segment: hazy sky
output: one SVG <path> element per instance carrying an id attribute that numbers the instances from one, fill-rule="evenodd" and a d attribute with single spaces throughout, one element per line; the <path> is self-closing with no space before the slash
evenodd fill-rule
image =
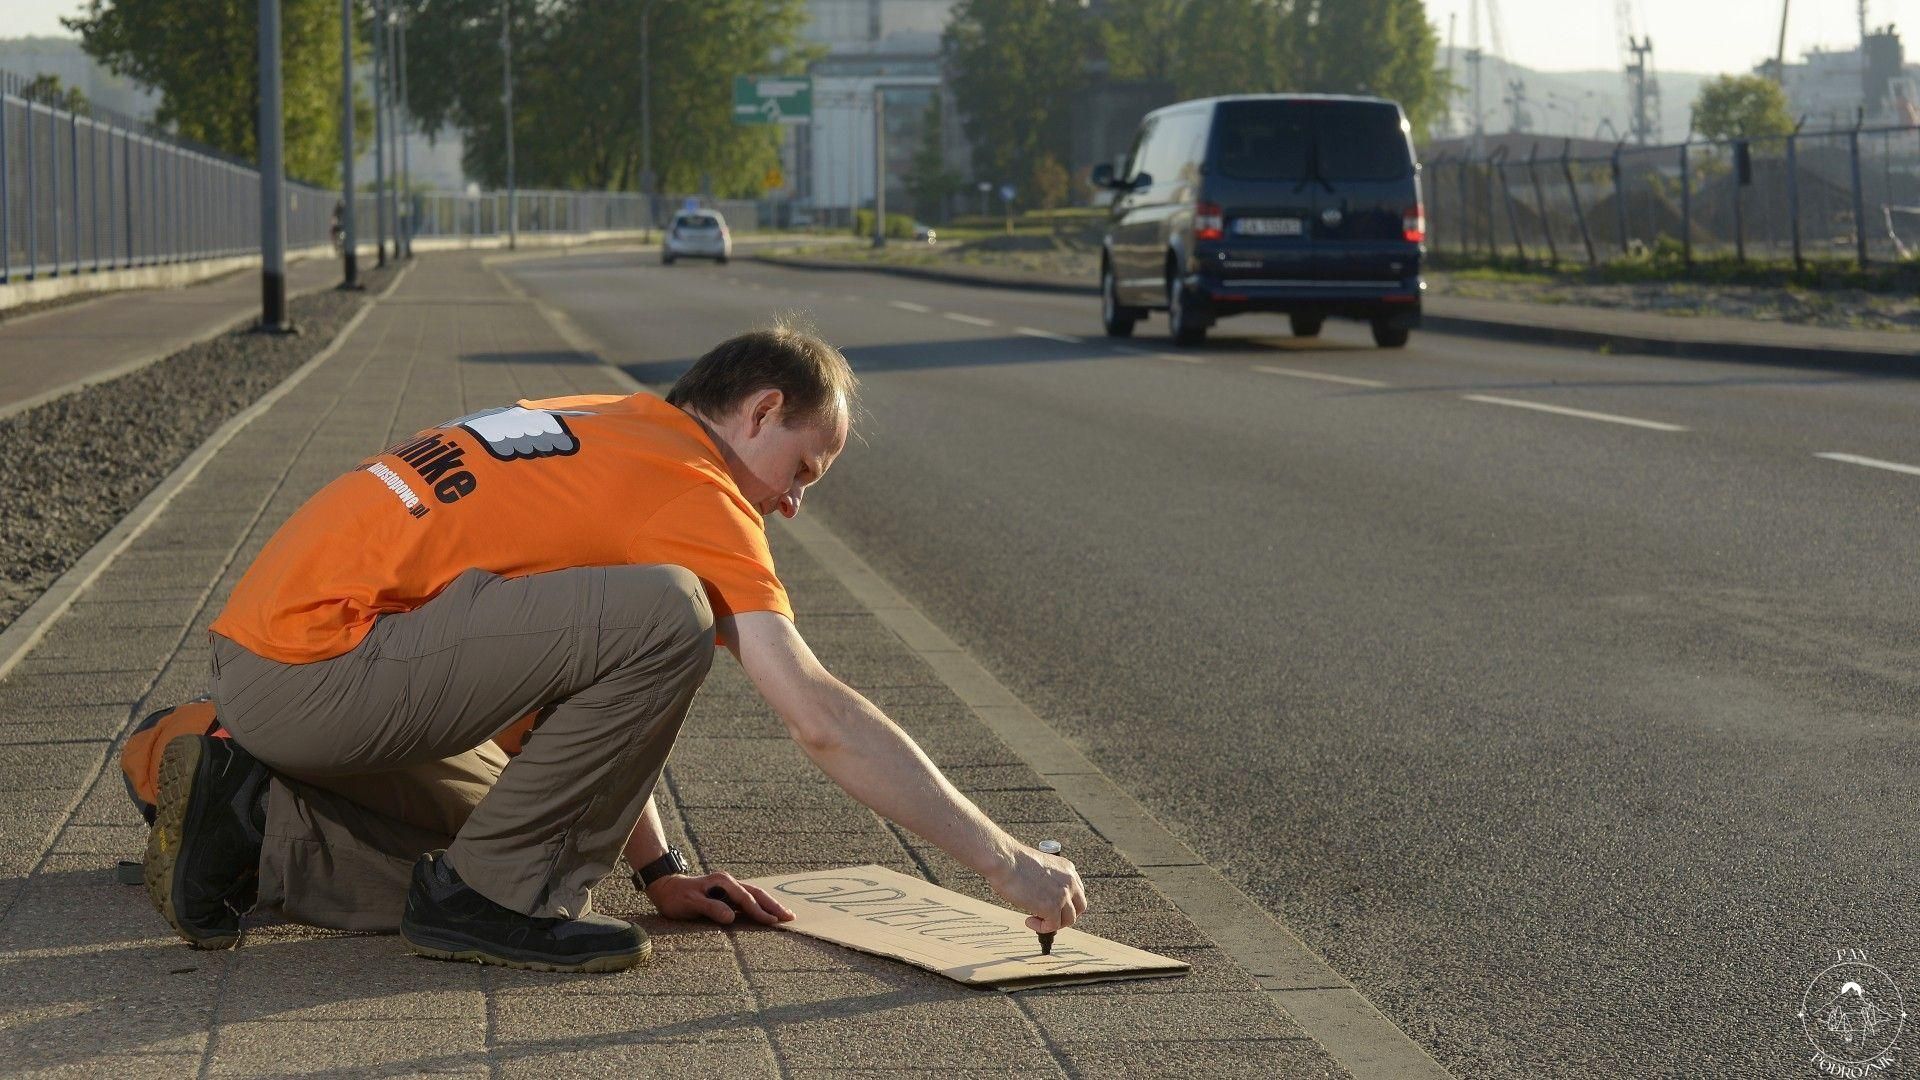
<path id="1" fill-rule="evenodd" d="M 1782 0 L 1633 0 L 1634 35 L 1651 35 L 1655 69 L 1707 72 L 1744 72 L 1777 50 Z M 1508 59 L 1540 71 L 1618 68 L 1620 59 L 1614 0 L 1507 0 L 1499 5 Z M 1858 42 L 1858 0 L 1792 0 L 1785 45 L 1790 62 L 1812 46 L 1850 47 Z M 1910 61 L 1920 54 L 1919 0 L 1868 0 L 1868 21 L 1873 27 L 1892 22 L 1901 30 Z M 1438 26 L 1444 51 L 1450 14 L 1458 16 L 1454 29 L 1456 47 L 1463 51 L 1470 41 L 1469 0 L 1425 0 L 1430 20 Z M 1483 22 L 1482 44 L 1491 50 L 1492 39 Z"/>
<path id="2" fill-rule="evenodd" d="M 1634 32 L 1652 35 L 1656 69 L 1714 72 L 1744 71 L 1774 51 L 1779 28 L 1780 0 L 1632 0 L 1639 23 Z M 1538 70 L 1570 70 L 1617 67 L 1619 59 L 1613 0 L 1507 0 L 1501 7 L 1504 40 L 1512 61 Z M 1790 58 L 1813 45 L 1845 47 L 1857 39 L 1856 0 L 1793 0 L 1787 41 Z M 56 18 L 82 10 L 83 0 L 0 0 L 0 37 L 65 33 Z M 1892 21 L 1906 32 L 1910 57 L 1920 55 L 1920 28 L 1908 23 L 1920 19 L 1920 0 L 1869 0 L 1869 21 L 1876 26 Z M 1468 20 L 1469 0 L 1426 0 L 1430 18 L 1438 26 L 1444 49 L 1449 15 L 1457 14 L 1456 42 L 1462 50 L 1470 40 Z M 1483 29 L 1483 42 L 1491 48 L 1491 35 Z"/>

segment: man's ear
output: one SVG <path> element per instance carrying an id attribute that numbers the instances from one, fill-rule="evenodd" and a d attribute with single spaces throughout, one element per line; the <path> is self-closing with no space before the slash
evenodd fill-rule
<path id="1" fill-rule="evenodd" d="M 777 416 L 785 398 L 779 389 L 767 389 L 749 400 L 749 434 L 757 434 L 763 425 L 771 418 Z"/>

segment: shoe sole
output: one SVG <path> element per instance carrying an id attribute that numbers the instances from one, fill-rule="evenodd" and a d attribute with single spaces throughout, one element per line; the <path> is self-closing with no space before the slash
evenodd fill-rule
<path id="1" fill-rule="evenodd" d="M 164 749 L 159 770 L 155 822 L 150 831 L 144 864 L 144 882 L 151 901 L 178 935 L 193 948 L 209 950 L 229 949 L 237 945 L 239 934 L 196 935 L 182 924 L 174 905 L 193 786 L 204 754 L 204 741 L 194 736 L 173 739 Z"/>
<path id="2" fill-rule="evenodd" d="M 403 925 L 399 935 L 414 954 L 431 959 L 472 962 L 515 969 L 562 973 L 610 973 L 622 971 L 650 963 L 653 949 L 651 940 L 644 940 L 637 952 L 606 955 L 565 962 L 507 957 L 472 943 L 428 940 Z"/>

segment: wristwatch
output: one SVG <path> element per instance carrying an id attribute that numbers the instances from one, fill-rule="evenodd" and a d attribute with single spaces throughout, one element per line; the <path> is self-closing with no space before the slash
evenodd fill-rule
<path id="1" fill-rule="evenodd" d="M 661 878 L 675 874 L 684 874 L 690 872 L 691 866 L 681 849 L 669 847 L 663 855 L 636 870 L 633 876 L 636 889 L 643 892 L 653 883 Z"/>

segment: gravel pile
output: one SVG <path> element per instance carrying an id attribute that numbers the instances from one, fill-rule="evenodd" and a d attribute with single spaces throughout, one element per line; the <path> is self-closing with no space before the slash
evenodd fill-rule
<path id="1" fill-rule="evenodd" d="M 301 331 L 297 336 L 274 336 L 240 330 L 194 345 L 129 375 L 87 388 L 0 421 L 0 460 L 7 464 L 0 478 L 0 628 L 4 628 L 226 420 L 243 410 L 328 345 L 368 298 L 386 287 L 394 270 L 364 270 L 365 293 L 329 290 L 290 300 L 290 316 Z"/>

